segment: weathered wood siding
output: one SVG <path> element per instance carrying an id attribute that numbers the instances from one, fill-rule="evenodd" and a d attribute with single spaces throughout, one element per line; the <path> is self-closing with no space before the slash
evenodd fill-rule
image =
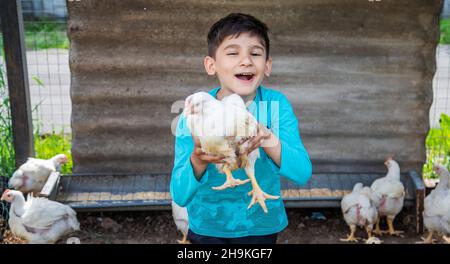
<path id="1" fill-rule="evenodd" d="M 293 105 L 299 119 L 302 139 L 312 158 L 315 172 L 339 171 L 343 172 L 384 171 L 383 161 L 387 154 L 395 154 L 403 170 L 414 169 L 420 171 L 425 158 L 425 139 L 429 126 L 429 110 L 432 100 L 432 80 L 435 69 L 435 50 L 439 35 L 438 21 L 442 5 L 442 1 L 412 0 L 393 0 L 371 1 L 366 0 L 240 1 L 224 1 L 91 0 L 87 1 L 68 1 L 69 20 L 71 83 L 74 172 L 171 172 L 174 140 L 170 127 L 177 114 L 171 113 L 172 104 L 198 90 L 208 90 L 218 85 L 214 78 L 207 77 L 202 62 L 206 51 L 206 35 L 213 22 L 231 12 L 251 13 L 269 25 L 272 45 L 273 75 L 262 84 L 284 92 Z"/>

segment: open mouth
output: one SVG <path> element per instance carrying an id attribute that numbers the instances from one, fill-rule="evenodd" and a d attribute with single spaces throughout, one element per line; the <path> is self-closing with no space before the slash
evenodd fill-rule
<path id="1" fill-rule="evenodd" d="M 238 73 L 240 74 L 235 74 L 235 77 L 241 80 L 246 81 L 252 81 L 254 77 L 254 74 L 252 73 Z"/>

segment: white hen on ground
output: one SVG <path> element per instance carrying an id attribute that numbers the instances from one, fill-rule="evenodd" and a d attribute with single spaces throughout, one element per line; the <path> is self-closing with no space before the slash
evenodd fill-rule
<path id="1" fill-rule="evenodd" d="M 36 194 L 40 192 L 44 186 L 48 178 L 52 172 L 60 171 L 61 165 L 68 162 L 67 157 L 63 154 L 59 154 L 47 160 L 44 159 L 28 158 L 27 162 L 20 166 L 14 173 L 9 181 L 9 187 L 20 191 L 24 193 L 32 192 Z"/>
<path id="2" fill-rule="evenodd" d="M 54 243 L 63 236 L 79 230 L 79 223 L 76 217 L 76 212 L 68 206 L 54 201 L 51 201 L 46 198 L 36 198 L 29 194 L 26 202 L 23 195 L 20 191 L 12 190 L 5 190 L 0 199 L 11 203 L 8 222 L 12 233 L 16 236 L 26 240 L 32 244 L 41 244 Z"/>
<path id="3" fill-rule="evenodd" d="M 402 210 L 404 202 L 405 192 L 404 187 L 400 179 L 400 168 L 398 163 L 390 157 L 384 163 L 388 169 L 387 175 L 374 181 L 371 186 L 372 195 L 371 198 L 378 210 L 378 218 L 374 232 L 376 234 L 388 233 L 391 235 L 400 235 L 404 231 L 395 231 L 393 224 L 393 222 L 397 214 Z M 388 229 L 387 231 L 381 231 L 379 225 L 381 217 L 387 217 Z"/>
<path id="4" fill-rule="evenodd" d="M 378 214 L 376 207 L 370 199 L 371 191 L 369 187 L 363 187 L 363 183 L 357 183 L 353 188 L 352 192 L 344 196 L 341 202 L 341 207 L 345 222 L 349 225 L 350 229 L 350 235 L 345 239 L 341 239 L 341 241 L 350 242 L 357 242 L 358 238 L 355 237 L 356 227 L 364 227 L 368 235 L 367 241 L 371 241 L 372 237 L 372 232 L 373 226 L 377 220 Z"/>
<path id="5" fill-rule="evenodd" d="M 275 196 L 264 193 L 256 180 L 254 167 L 256 160 L 259 156 L 259 150 L 256 149 L 247 155 L 245 153 L 249 141 L 239 144 L 244 140 L 258 134 L 258 122 L 247 110 L 244 102 L 239 95 L 233 94 L 226 97 L 219 101 L 209 94 L 204 92 L 198 92 L 188 97 L 185 102 L 184 114 L 187 120 L 187 124 L 193 136 L 197 136 L 201 143 L 202 150 L 207 154 L 220 156 L 224 157 L 224 163 L 216 164 L 217 169 L 222 173 L 226 173 L 226 181 L 223 185 L 212 188 L 218 190 L 220 190 L 244 184 L 250 181 L 253 189 L 248 195 L 253 195 L 249 208 L 257 201 L 262 207 L 267 214 L 267 208 L 265 204 L 265 199 L 278 199 L 280 196 Z M 243 167 L 249 179 L 243 180 L 233 178 L 231 171 Z"/>
<path id="6" fill-rule="evenodd" d="M 178 243 L 183 244 L 189 244 L 189 242 L 187 238 L 189 227 L 188 213 L 186 207 L 182 207 L 177 204 L 176 204 L 173 200 L 171 204 L 172 206 L 172 212 L 173 218 L 178 230 L 183 234 L 183 236 L 182 240 L 177 240 Z"/>
<path id="7" fill-rule="evenodd" d="M 450 188 L 449 183 L 450 174 L 448 170 L 443 166 L 439 164 L 435 164 L 432 169 L 440 176 L 438 186 L 425 198 L 423 216 L 424 220 L 424 224 L 427 229 L 429 233 L 426 239 L 424 239 L 423 243 L 433 243 L 433 237 L 434 233 L 438 233 L 443 234 L 443 239 L 448 243 L 450 243 L 450 239 L 446 235 L 450 235 Z"/>

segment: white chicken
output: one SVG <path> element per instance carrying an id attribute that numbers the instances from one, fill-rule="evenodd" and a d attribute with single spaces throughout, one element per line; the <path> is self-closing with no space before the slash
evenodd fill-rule
<path id="1" fill-rule="evenodd" d="M 358 238 L 355 237 L 356 227 L 364 227 L 367 233 L 368 237 L 367 241 L 372 241 L 372 230 L 375 223 L 378 217 L 378 213 L 376 207 L 370 199 L 371 191 L 369 187 L 363 187 L 363 183 L 358 183 L 354 185 L 352 192 L 344 196 L 341 202 L 341 207 L 345 222 L 349 225 L 351 231 L 347 238 L 339 240 L 349 242 L 357 242 Z"/>
<path id="2" fill-rule="evenodd" d="M 60 171 L 61 165 L 67 163 L 68 161 L 67 157 L 63 154 L 59 154 L 47 160 L 41 159 L 32 158 L 28 158 L 27 162 L 20 166 L 14 173 L 11 178 L 9 182 L 9 187 L 20 191 L 24 193 L 32 192 L 36 194 L 40 192 L 44 186 L 48 178 L 52 172 Z"/>
<path id="3" fill-rule="evenodd" d="M 23 194 L 19 191 L 6 189 L 0 199 L 11 203 L 9 215 L 9 225 L 12 233 L 16 236 L 26 240 L 32 244 L 39 244 L 54 243 L 63 236 L 79 230 L 79 223 L 76 217 L 76 213 L 73 209 L 66 205 L 61 204 L 57 202 L 51 201 L 46 198 L 35 198 L 30 192 L 26 202 Z"/>
<path id="4" fill-rule="evenodd" d="M 177 240 L 178 243 L 183 244 L 189 244 L 189 241 L 187 241 L 187 238 L 189 227 L 188 213 L 186 207 L 182 207 L 177 204 L 176 204 L 173 200 L 171 204 L 172 206 L 172 214 L 176 225 L 178 230 L 180 230 L 183 235 L 183 236 L 182 240 Z"/>
<path id="5" fill-rule="evenodd" d="M 389 233 L 391 235 L 400 235 L 404 231 L 395 231 L 393 224 L 393 222 L 397 214 L 402 210 L 404 202 L 405 192 L 404 187 L 400 179 L 400 168 L 398 163 L 390 157 L 384 163 L 388 169 L 387 175 L 374 181 L 371 186 L 372 195 L 371 198 L 378 210 L 378 218 L 376 224 L 375 234 Z M 380 218 L 386 216 L 388 225 L 388 231 L 381 231 L 379 226 Z"/>
<path id="6" fill-rule="evenodd" d="M 448 170 L 443 166 L 439 164 L 434 164 L 433 169 L 440 177 L 439 182 L 436 188 L 425 198 L 424 205 L 423 217 L 425 226 L 429 232 L 429 233 L 426 239 L 424 239 L 423 243 L 433 243 L 433 236 L 435 232 L 443 234 L 443 239 L 448 243 L 450 243 L 450 238 L 444 235 L 450 234 L 450 190 L 449 181 L 450 175 Z"/>
<path id="7" fill-rule="evenodd" d="M 244 140 L 258 134 L 258 122 L 247 110 L 244 102 L 239 95 L 233 94 L 226 97 L 219 101 L 209 94 L 204 92 L 199 92 L 187 97 L 185 104 L 184 114 L 187 120 L 187 125 L 193 136 L 197 136 L 200 141 L 202 149 L 206 154 L 215 155 L 224 157 L 224 163 L 216 164 L 217 169 L 222 173 L 226 173 L 226 179 L 225 184 L 212 188 L 216 190 L 220 190 L 244 184 L 250 181 L 252 185 L 252 190 L 248 195 L 253 195 L 248 209 L 257 201 L 262 207 L 267 214 L 267 208 L 265 204 L 265 199 L 278 199 L 280 196 L 275 196 L 264 193 L 256 180 L 254 167 L 256 160 L 259 156 L 259 150 L 256 149 L 247 155 L 245 153 L 249 141 L 239 144 Z M 238 179 L 233 178 L 231 171 L 239 168 L 244 168 L 245 172 L 249 179 L 243 181 Z"/>

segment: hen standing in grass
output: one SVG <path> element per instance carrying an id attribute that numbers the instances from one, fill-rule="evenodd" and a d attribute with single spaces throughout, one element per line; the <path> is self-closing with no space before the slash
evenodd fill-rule
<path id="1" fill-rule="evenodd" d="M 24 193 L 32 192 L 36 194 L 40 192 L 44 186 L 48 178 L 52 172 L 60 171 L 61 165 L 67 163 L 68 161 L 67 157 L 63 154 L 59 154 L 47 160 L 44 159 L 28 158 L 27 162 L 20 166 L 14 173 L 9 181 L 9 187 L 20 191 Z"/>
<path id="2" fill-rule="evenodd" d="M 400 168 L 398 163 L 390 157 L 384 163 L 388 169 L 387 175 L 374 181 L 371 186 L 372 195 L 371 198 L 378 210 L 378 218 L 374 232 L 376 234 L 388 233 L 391 235 L 400 235 L 404 231 L 397 231 L 394 229 L 393 222 L 397 214 L 402 210 L 404 202 L 405 192 L 404 187 L 400 179 Z M 381 231 L 379 226 L 380 218 L 386 216 L 388 225 L 388 231 Z"/>

